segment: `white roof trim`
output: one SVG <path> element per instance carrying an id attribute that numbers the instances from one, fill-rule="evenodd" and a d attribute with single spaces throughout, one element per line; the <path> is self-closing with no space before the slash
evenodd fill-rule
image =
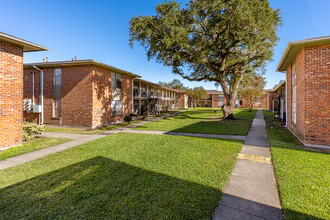
<path id="1" fill-rule="evenodd" d="M 48 51 L 49 49 L 45 47 L 39 45 L 16 37 L 11 35 L 6 34 L 2 32 L 0 32 L 0 40 L 11 43 L 16 45 L 24 47 L 23 48 L 23 52 L 41 51 Z"/>
<path id="2" fill-rule="evenodd" d="M 288 44 L 285 50 L 277 67 L 276 71 L 278 72 L 282 72 L 286 71 L 286 68 L 294 61 L 296 57 L 299 53 L 304 47 L 309 46 L 324 44 L 330 44 L 330 36 L 326 36 L 324 37 L 312 38 L 308 39 L 290 42 Z"/>

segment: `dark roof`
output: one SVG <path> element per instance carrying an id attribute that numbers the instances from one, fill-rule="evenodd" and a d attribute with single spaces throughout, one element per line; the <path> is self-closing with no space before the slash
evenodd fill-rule
<path id="1" fill-rule="evenodd" d="M 41 51 L 45 51 L 49 50 L 48 48 L 44 47 L 28 41 L 22 39 L 2 32 L 0 32 L 0 40 L 3 41 L 8 42 L 15 45 L 22 46 L 23 48 L 23 52 Z"/>
<path id="2" fill-rule="evenodd" d="M 218 94 L 222 95 L 224 93 L 222 91 L 216 90 L 205 90 L 207 93 L 211 95 L 212 94 Z"/>
<path id="3" fill-rule="evenodd" d="M 87 65 L 94 65 L 102 67 L 116 72 L 135 77 L 140 77 L 140 76 L 135 74 L 118 68 L 99 62 L 92 59 L 86 59 L 84 60 L 80 60 L 60 61 L 47 62 L 31 63 L 26 63 L 24 64 L 24 68 L 36 66 L 41 67 L 49 67 L 68 66 Z"/>

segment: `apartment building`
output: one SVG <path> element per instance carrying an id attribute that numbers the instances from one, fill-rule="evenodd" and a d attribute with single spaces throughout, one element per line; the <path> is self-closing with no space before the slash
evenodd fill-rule
<path id="1" fill-rule="evenodd" d="M 129 72 L 91 59 L 83 60 L 73 59 L 69 61 L 62 61 L 48 62 L 48 60 L 38 63 L 30 63 L 24 64 L 24 101 L 26 105 L 24 109 L 24 121 L 33 121 L 42 124 L 62 125 L 69 126 L 94 128 L 123 121 L 125 116 L 132 114 L 132 107 L 133 99 L 132 94 L 133 84 L 133 80 L 139 76 Z"/>
<path id="2" fill-rule="evenodd" d="M 174 89 L 168 88 L 152 82 L 137 78 L 134 80 L 133 93 L 134 100 L 133 111 L 134 114 L 149 114 L 156 113 L 164 111 L 178 109 L 179 107 L 179 93 L 184 94 L 184 93 Z M 181 104 L 184 105 L 186 104 Z"/>
<path id="3" fill-rule="evenodd" d="M 0 32 L 0 141 L 0 149 L 4 149 L 22 144 L 23 108 L 23 53 L 35 51 L 44 51 L 49 49 L 44 47 L 27 41 L 4 33 Z"/>
<path id="4" fill-rule="evenodd" d="M 330 149 L 330 91 L 330 36 L 327 36 L 291 42 L 289 42 L 283 54 L 277 69 L 278 72 L 284 72 L 286 75 L 286 86 L 287 115 L 286 119 L 287 127 L 305 146 L 312 147 L 326 148 Z"/>

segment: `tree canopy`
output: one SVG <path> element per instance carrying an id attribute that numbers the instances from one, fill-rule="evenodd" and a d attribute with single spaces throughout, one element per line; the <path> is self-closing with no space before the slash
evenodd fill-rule
<path id="1" fill-rule="evenodd" d="M 186 93 L 193 103 L 195 108 L 196 106 L 197 108 L 197 103 L 198 103 L 203 99 L 207 99 L 209 96 L 205 89 L 201 86 L 200 87 L 196 87 L 192 89 L 187 89 L 185 93 Z"/>
<path id="2" fill-rule="evenodd" d="M 246 72 L 250 72 L 263 67 L 267 60 L 271 60 L 273 53 L 273 48 L 278 40 L 276 32 L 281 22 L 278 11 L 271 8 L 267 0 L 192 0 L 184 7 L 175 1 L 166 1 L 156 7 L 156 15 L 150 16 L 141 16 L 133 17 L 130 22 L 130 43 L 132 47 L 137 40 L 146 50 L 148 59 L 155 58 L 158 62 L 171 67 L 173 72 L 191 81 L 211 81 L 219 84 L 222 88 L 226 101 L 223 109 L 225 118 L 232 115 L 238 87 Z"/>
<path id="3" fill-rule="evenodd" d="M 176 89 L 185 90 L 189 88 L 187 87 L 185 87 L 183 83 L 179 80 L 177 79 L 175 79 L 170 82 L 165 82 L 159 81 L 158 85 L 159 83 L 160 85 L 174 89 Z"/>
<path id="4" fill-rule="evenodd" d="M 239 97 L 246 100 L 250 111 L 251 111 L 254 106 L 254 103 L 264 95 L 264 87 L 266 83 L 265 79 L 261 76 L 255 73 L 253 73 L 244 77 L 238 89 Z"/>

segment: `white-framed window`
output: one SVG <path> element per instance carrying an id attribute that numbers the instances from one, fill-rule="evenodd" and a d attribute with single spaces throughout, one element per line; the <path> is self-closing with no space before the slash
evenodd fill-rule
<path id="1" fill-rule="evenodd" d="M 295 62 L 292 66 L 292 86 L 291 90 L 292 94 L 292 108 L 291 113 L 292 111 L 292 116 L 291 121 L 292 119 L 292 124 L 296 124 L 296 110 L 297 112 L 296 105 L 296 64 Z"/>
<path id="2" fill-rule="evenodd" d="M 114 116 L 122 115 L 122 101 L 111 101 L 111 115 Z"/>
<path id="3" fill-rule="evenodd" d="M 111 73 L 111 88 L 123 89 L 122 88 L 122 75 L 118 73 L 112 72 Z"/>
<path id="4" fill-rule="evenodd" d="M 53 116 L 56 117 L 61 117 L 61 68 L 55 68 L 54 71 L 54 80 L 53 91 L 54 89 L 53 98 Z"/>
<path id="5" fill-rule="evenodd" d="M 122 115 L 122 75 L 118 73 L 112 72 L 111 75 L 111 116 L 115 116 Z"/>

